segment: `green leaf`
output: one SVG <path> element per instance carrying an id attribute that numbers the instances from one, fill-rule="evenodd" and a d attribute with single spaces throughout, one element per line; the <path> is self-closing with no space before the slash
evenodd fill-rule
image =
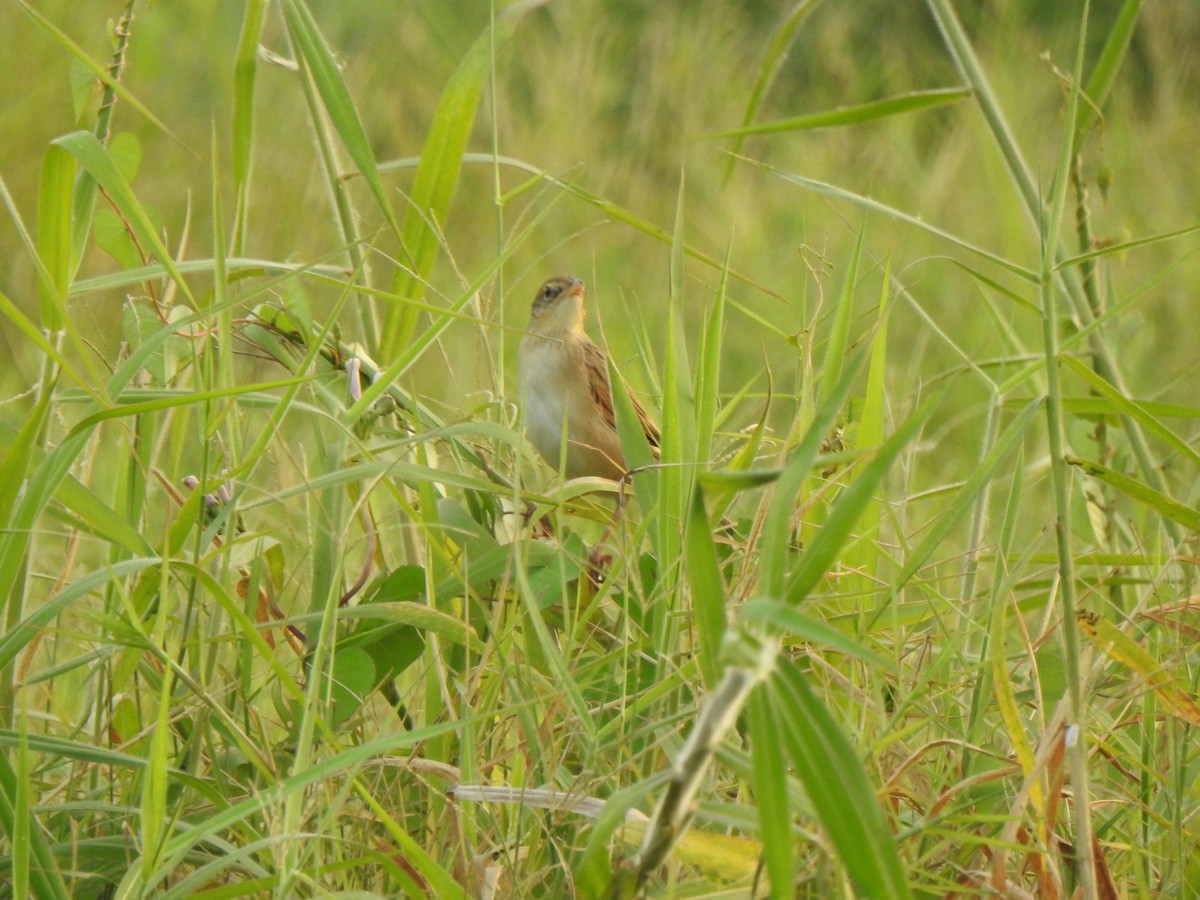
<path id="1" fill-rule="evenodd" d="M 396 621 L 394 614 L 383 618 L 364 618 L 352 636 L 341 641 L 339 647 L 361 647 L 373 658 L 377 683 L 390 681 L 419 659 L 425 647 L 424 632 L 414 625 Z M 421 566 L 407 565 L 398 568 L 387 576 L 356 610 L 366 615 L 375 605 L 385 605 L 391 610 L 391 604 L 411 604 L 416 606 L 425 593 L 426 583 L 425 569 Z"/>
<path id="2" fill-rule="evenodd" d="M 779 729 L 766 685 L 761 685 L 751 693 L 745 716 L 750 734 L 754 798 L 762 834 L 764 861 L 774 897 L 790 896 L 795 880 L 792 817 L 789 809 L 784 747 L 785 743 L 779 739 Z"/>
<path id="3" fill-rule="evenodd" d="M 110 255 L 125 270 L 135 269 L 144 263 L 143 256 L 121 217 L 109 207 L 100 207 L 93 215 L 93 234 L 97 247 Z M 160 214 L 152 205 L 145 205 L 145 211 L 151 226 L 161 233 L 163 222 Z"/>
<path id="4" fill-rule="evenodd" d="M 121 132 L 112 136 L 107 145 L 108 151 L 113 161 L 124 180 L 131 184 L 135 181 L 140 168 L 142 157 L 142 150 L 141 143 L 135 135 L 129 132 Z"/>
<path id="5" fill-rule="evenodd" d="M 338 649 L 332 665 L 332 726 L 338 727 L 354 715 L 362 706 L 365 698 L 377 683 L 376 665 L 372 654 L 363 648 L 349 647 Z"/>
<path id="6" fill-rule="evenodd" d="M 25 0 L 17 0 L 20 7 L 41 27 L 70 52 L 77 61 L 89 70 L 92 78 L 98 79 L 133 109 L 140 113 L 157 128 L 182 146 L 183 142 L 140 101 L 114 77 L 106 63 L 93 60 L 84 50 Z"/>

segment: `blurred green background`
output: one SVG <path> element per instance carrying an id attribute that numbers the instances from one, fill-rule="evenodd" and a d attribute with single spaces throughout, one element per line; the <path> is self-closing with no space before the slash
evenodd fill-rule
<path id="1" fill-rule="evenodd" d="M 728 371 L 738 385 L 767 364 L 786 385 L 794 347 L 785 338 L 820 326 L 819 300 L 837 290 L 858 229 L 865 226 L 868 266 L 885 259 L 946 336 L 977 361 L 996 355 L 995 328 L 978 311 L 978 288 L 958 269 L 935 258 L 955 250 L 914 229 L 802 191 L 742 163 L 726 181 L 728 141 L 705 136 L 739 125 L 767 42 L 791 4 L 780 3 L 551 2 L 528 17 L 501 53 L 478 115 L 471 150 L 497 150 L 569 179 L 671 231 L 682 179 L 687 241 L 720 259 L 729 244 L 733 266 L 779 297 L 737 284 L 733 299 L 777 328 L 731 329 Z M 747 140 L 742 152 L 784 169 L 872 196 L 1028 266 L 1037 258 L 1023 212 L 973 106 L 961 104 L 861 126 L 770 135 Z M 135 188 L 161 214 L 170 243 L 177 245 L 190 213 L 186 257 L 211 256 L 211 133 L 228 168 L 233 57 L 242 13 L 240 3 L 168 2 L 139 8 L 124 84 L 174 131 L 177 143 L 125 105 L 118 105 L 115 130 L 137 134 L 145 154 Z M 1200 134 L 1200 5 L 1148 4 L 1098 142 L 1088 146 L 1085 174 L 1116 173 L 1105 198 L 1093 201 L 1095 235 L 1113 242 L 1188 225 L 1199 208 L 1195 161 L 1196 134 Z M 458 61 L 488 23 L 489 4 L 432 2 L 374 5 L 317 1 L 313 13 L 344 64 L 344 74 L 380 162 L 419 154 L 438 96 Z M 803 24 L 757 119 L 764 121 L 960 82 L 922 5 L 863 2 L 818 5 Z M 668 248 L 570 196 L 558 202 L 485 300 L 499 322 L 521 328 L 535 284 L 554 272 L 583 276 L 617 359 L 641 389 L 635 345 L 622 321 L 628 308 L 654 331 L 668 286 Z M 306 261 L 338 247 L 294 74 L 268 64 L 259 78 L 249 254 L 266 259 Z M 1075 4 L 966 3 L 961 10 L 1039 180 L 1048 185 L 1057 141 L 1055 128 L 1078 15 Z M 0 10 L 1 172 L 22 215 L 32 222 L 39 162 L 47 140 L 91 122 L 96 99 L 76 118 L 67 55 L 13 3 Z M 1130 373 L 1138 395 L 1188 400 L 1196 383 L 1191 322 L 1200 270 L 1190 261 L 1155 288 L 1124 322 L 1130 354 L 1152 356 L 1155 366 Z M 457 291 L 456 270 L 471 274 L 495 254 L 504 234 L 556 193 L 550 186 L 526 192 L 498 211 L 491 166 L 466 166 L 445 231 L 447 247 L 432 280 L 434 295 Z M 118 3 L 54 1 L 34 5 L 96 58 L 106 59 Z M 961 368 L 962 360 L 903 303 L 893 328 L 912 340 L 926 380 Z M 8 220 L 0 223 L 0 288 L 28 312 L 34 310 L 33 270 Z M 429 395 L 453 399 L 494 388 L 484 366 L 463 353 L 443 372 L 427 371 Z M 1170 243 L 1138 250 L 1109 267 L 1117 291 L 1135 289 L 1180 255 L 1180 246 Z M 112 359 L 120 295 L 74 300 L 102 356 Z M 34 364 L 12 332 L 0 326 L 0 338 L 15 366 L 8 391 L 34 379 Z M 692 262 L 686 302 L 698 310 L 710 292 L 717 272 Z M 498 333 L 494 348 L 481 348 L 465 325 L 447 338 L 509 359 L 515 341 Z M 278 15 L 272 14 L 264 45 L 287 56 Z M 1093 34 L 1102 34 L 1119 4 L 1095 3 Z M 115 264 L 95 250 L 80 274 L 99 274 Z M 397 196 L 412 184 L 409 169 L 384 175 Z M 371 264 L 385 273 L 395 248 L 382 240 Z M 526 180 L 523 172 L 500 170 L 504 191 Z M 859 300 L 868 311 L 879 294 L 865 287 Z"/>

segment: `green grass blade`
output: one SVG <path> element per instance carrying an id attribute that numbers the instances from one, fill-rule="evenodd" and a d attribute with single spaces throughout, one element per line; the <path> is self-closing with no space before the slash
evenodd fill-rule
<path id="1" fill-rule="evenodd" d="M 371 145 L 349 92 L 342 78 L 333 55 L 326 44 L 310 11 L 303 0 L 284 0 L 282 8 L 292 42 L 311 74 L 326 113 L 335 131 L 359 173 L 364 179 L 382 214 L 394 232 L 398 234 L 400 229 L 380 177 Z"/>
<path id="2" fill-rule="evenodd" d="M 739 157 L 745 161 L 786 181 L 811 191 L 862 207 L 916 227 L 980 257 L 1034 284 L 1038 281 L 1037 273 L 971 243 L 945 230 L 929 224 L 920 218 L 865 196 L 813 179 L 781 170 L 762 162 Z"/>
<path id="3" fill-rule="evenodd" d="M 41 329 L 33 322 L 4 294 L 0 292 L 0 314 L 6 317 L 23 334 L 30 344 L 40 351 L 82 388 L 89 391 L 94 391 L 92 384 L 79 373 L 62 354 L 56 346 L 49 341 Z"/>
<path id="4" fill-rule="evenodd" d="M 1118 16 L 1107 36 L 1104 46 L 1084 89 L 1088 101 L 1080 104 L 1075 129 L 1075 147 L 1076 153 L 1099 116 L 1109 96 L 1126 56 L 1143 2 L 1143 0 L 1125 0 Z"/>
<path id="5" fill-rule="evenodd" d="M 1041 196 L 1031 170 L 1025 161 L 1001 108 L 998 100 L 966 34 L 949 0 L 926 0 L 946 44 L 967 84 L 972 90 L 976 101 L 993 136 L 993 142 L 1002 155 L 1014 183 L 1031 218 L 1036 222 L 1041 204 Z"/>
<path id="6" fill-rule="evenodd" d="M 853 441 L 854 449 L 865 453 L 884 442 L 888 401 L 886 394 L 888 375 L 888 324 L 890 311 L 889 294 L 891 287 L 890 260 L 884 266 L 873 333 L 870 344 L 870 359 L 866 376 L 866 385 Z M 847 548 L 844 564 L 848 572 L 844 590 L 850 594 L 870 594 L 878 584 L 876 577 L 882 555 L 878 551 L 877 543 L 884 512 L 883 504 L 869 503 L 862 510 L 857 519 L 857 528 L 860 538 Z"/>
<path id="7" fill-rule="evenodd" d="M 158 557 L 142 557 L 124 560 L 111 566 L 90 572 L 73 581 L 50 600 L 40 606 L 0 637 L 0 669 L 11 665 L 18 654 L 38 635 L 40 631 L 78 600 L 90 593 L 98 590 L 113 580 L 136 574 L 148 568 L 162 564 Z"/>
<path id="8" fill-rule="evenodd" d="M 258 55 L 268 4 L 267 0 L 249 0 L 246 5 L 234 66 L 234 83 L 232 99 L 232 153 L 235 200 L 235 223 L 230 248 L 232 254 L 239 255 L 242 251 L 247 223 L 255 115 L 255 90 L 258 72 Z"/>
<path id="9" fill-rule="evenodd" d="M 74 161 L 64 149 L 51 143 L 44 154 L 38 197 L 38 253 L 49 279 L 41 282 L 41 306 L 43 327 L 52 332 L 60 330 L 66 317 L 65 300 L 72 271 L 71 207 L 75 169 Z"/>
<path id="10" fill-rule="evenodd" d="M 869 462 L 855 481 L 841 493 L 830 510 L 823 524 L 807 547 L 786 588 L 786 595 L 790 603 L 798 603 L 804 600 L 834 563 L 863 512 L 874 499 L 876 490 L 899 453 L 919 431 L 935 407 L 936 401 L 927 403 L 909 418 L 880 448 L 874 459 Z"/>
<path id="11" fill-rule="evenodd" d="M 23 836 L 29 840 L 28 855 L 31 864 L 27 871 L 31 895 L 39 900 L 67 900 L 70 896 L 52 850 L 40 825 L 35 821 L 30 821 L 32 814 L 28 802 L 22 803 L 21 777 L 8 754 L 0 754 L 0 825 L 11 841 Z M 18 817 L 23 818 L 24 822 L 18 822 Z"/>
<path id="12" fill-rule="evenodd" d="M 774 736 L 781 739 L 821 822 L 859 894 L 870 898 L 903 898 L 911 896 L 901 860 L 878 797 L 871 788 L 869 778 L 852 743 L 806 683 L 803 675 L 790 660 L 780 659 L 775 677 L 766 684 L 773 709 Z"/>
<path id="13" fill-rule="evenodd" d="M 696 410 L 696 445 L 699 460 L 710 458 L 716 419 L 721 404 L 720 383 L 723 340 L 725 326 L 725 314 L 731 245 L 727 249 L 714 300 L 701 333 L 693 392 Z"/>
<path id="14" fill-rule="evenodd" d="M 403 348 L 386 368 L 378 371 L 370 385 L 345 413 L 344 418 L 347 423 L 353 423 L 366 413 L 400 375 L 404 374 L 419 359 L 436 344 L 438 338 L 473 300 L 477 292 L 526 241 L 535 231 L 536 227 L 554 206 L 552 202 L 542 209 L 521 232 L 506 244 L 505 248 L 490 260 L 483 270 L 449 306 L 436 312 L 434 320 L 421 334 L 408 340 Z"/>
<path id="15" fill-rule="evenodd" d="M 1200 466 L 1200 452 L 1196 451 L 1190 443 L 1176 434 L 1151 412 L 1147 405 L 1127 398 L 1093 370 L 1074 357 L 1063 356 L 1059 358 L 1065 366 L 1085 381 L 1098 393 L 1111 404 L 1109 408 L 1133 419 L 1149 432 L 1160 438 L 1176 452 L 1194 465 Z"/>
<path id="16" fill-rule="evenodd" d="M 1075 256 L 1063 259 L 1053 267 L 1057 271 L 1075 266 L 1084 262 L 1116 254 L 1122 254 L 1128 250 L 1169 240 L 1195 232 L 1200 229 L 1200 224 L 1189 226 L 1166 233 L 1153 235 L 1145 237 L 1110 245 Z"/>
<path id="17" fill-rule="evenodd" d="M 853 253 L 846 267 L 846 274 L 836 302 L 821 373 L 817 404 L 825 403 L 828 394 L 840 378 L 850 340 L 850 329 L 853 319 L 854 295 L 857 284 L 858 271 L 865 234 L 865 225 L 860 229 Z"/>
<path id="18" fill-rule="evenodd" d="M 554 176 L 542 169 L 527 162 L 513 157 L 483 153 L 465 153 L 462 158 L 463 163 L 495 166 L 500 165 L 518 169 L 533 175 L 531 183 L 546 182 L 594 207 L 608 217 L 625 224 L 661 243 L 672 244 L 673 238 L 672 233 L 633 211 L 577 184 Z M 691 244 L 685 244 L 684 251 L 687 256 L 719 271 L 722 266 L 721 260 Z M 770 296 L 782 299 L 780 295 L 769 287 L 738 270 L 731 270 L 730 274 L 733 278 Z M 419 160 L 408 158 L 391 161 L 381 164 L 381 170 L 411 168 L 419 164 Z"/>
<path id="19" fill-rule="evenodd" d="M 184 278 L 178 269 L 171 254 L 163 243 L 153 222 L 104 146 L 89 132 L 77 131 L 56 139 L 55 143 L 71 154 L 105 192 L 119 214 L 132 230 L 137 239 L 159 262 L 192 307 L 197 305 Z"/>
<path id="20" fill-rule="evenodd" d="M 142 795 L 140 807 L 140 834 L 141 852 L 140 865 L 144 879 L 149 877 L 161 854 L 166 836 L 167 808 L 169 782 L 168 755 L 173 736 L 170 724 L 172 708 L 172 690 L 174 683 L 171 671 L 163 672 L 161 688 L 159 693 L 155 725 L 151 736 L 146 768 L 142 780 Z"/>
<path id="21" fill-rule="evenodd" d="M 43 390 L 39 395 L 37 403 L 24 420 L 20 429 L 9 444 L 3 447 L 3 452 L 0 456 L 0 519 L 6 523 L 13 523 L 16 502 L 26 478 L 38 436 L 46 425 L 52 390 Z M 0 594 L 0 603 L 4 595 Z"/>
<path id="22" fill-rule="evenodd" d="M 720 652 L 725 631 L 726 613 L 726 593 L 702 491 L 698 484 L 693 491 L 685 533 L 684 552 L 701 669 L 706 686 L 710 689 L 714 687 L 721 675 Z"/>
<path id="23" fill-rule="evenodd" d="M 857 124 L 955 103 L 970 96 L 972 91 L 968 88 L 946 88 L 913 92 L 866 103 L 772 121 L 707 135 L 709 139 L 746 136 Z"/>
<path id="24" fill-rule="evenodd" d="M 495 54 L 505 45 L 522 17 L 537 4 L 526 1 L 511 5 L 476 39 L 447 84 L 438 102 L 421 155 L 401 233 L 402 246 L 408 257 L 407 264 L 398 267 L 391 286 L 393 293 L 402 298 L 420 300 L 425 295 L 425 284 L 440 247 L 439 229 L 445 222 L 458 180 L 464 152 L 475 120 L 477 107 Z M 416 313 L 411 307 L 396 305 L 385 321 L 380 353 L 386 358 L 394 355 L 409 344 L 416 325 Z"/>
<path id="25" fill-rule="evenodd" d="M 108 65 L 95 61 L 74 41 L 33 7 L 25 0 L 17 0 L 18 4 L 31 18 L 60 44 L 69 51 L 71 55 L 89 69 L 95 77 L 133 109 L 143 116 L 159 130 L 182 146 L 186 146 L 158 117 L 119 82 L 113 78 Z"/>
<path id="26" fill-rule="evenodd" d="M 60 484 L 53 497 L 67 509 L 75 513 L 93 533 L 137 556 L 151 556 L 155 551 L 137 528 L 119 515 L 95 493 L 69 474 Z"/>
<path id="27" fill-rule="evenodd" d="M 786 768 L 785 742 L 780 740 L 780 730 L 769 694 L 770 682 L 752 691 L 745 716 L 750 733 L 754 796 L 762 835 L 763 857 L 773 897 L 789 896 L 796 879 L 794 869 L 794 843 L 791 811 L 789 807 Z"/>
<path id="28" fill-rule="evenodd" d="M 865 631 L 869 632 L 890 603 L 894 601 L 903 587 L 929 559 L 937 548 L 950 536 L 959 522 L 965 517 L 996 475 L 1001 464 L 1019 447 L 1026 436 L 1034 415 L 1043 405 L 1042 398 L 1037 398 L 1026 405 L 972 473 L 966 483 L 956 491 L 950 506 L 940 514 L 918 546 L 911 551 L 902 570 L 890 579 L 887 598 L 873 613 L 865 626 Z"/>
<path id="29" fill-rule="evenodd" d="M 814 464 L 822 442 L 847 400 L 865 361 L 865 355 L 860 351 L 847 365 L 840 380 L 830 392 L 826 402 L 819 407 L 810 426 L 780 475 L 769 504 L 763 528 L 761 544 L 761 570 L 760 593 L 779 599 L 783 596 L 786 582 L 786 563 L 790 556 L 788 549 L 793 511 L 798 503 L 800 491 Z"/>
<path id="30" fill-rule="evenodd" d="M 737 608 L 738 622 L 766 629 L 773 633 L 786 635 L 823 648 L 827 648 L 864 661 L 873 667 L 888 670 L 896 668 L 891 661 L 876 653 L 828 623 L 809 616 L 793 606 L 760 595 Z"/>

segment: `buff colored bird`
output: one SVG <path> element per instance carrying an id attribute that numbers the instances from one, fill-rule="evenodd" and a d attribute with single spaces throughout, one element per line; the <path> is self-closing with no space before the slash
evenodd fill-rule
<path id="1" fill-rule="evenodd" d="M 557 276 L 544 283 L 534 299 L 529 327 L 519 349 L 519 382 L 528 437 L 543 458 L 569 478 L 596 476 L 619 480 L 627 471 L 617 431 L 605 355 L 585 333 L 584 282 L 570 276 Z M 657 457 L 660 433 L 636 399 L 630 397 L 646 438 Z"/>

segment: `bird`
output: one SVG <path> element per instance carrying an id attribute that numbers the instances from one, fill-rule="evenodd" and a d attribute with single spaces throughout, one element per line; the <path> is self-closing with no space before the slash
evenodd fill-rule
<path id="1" fill-rule="evenodd" d="M 604 352 L 589 338 L 585 330 L 584 282 L 566 274 L 548 279 L 539 289 L 533 301 L 529 327 L 520 344 L 518 356 L 519 383 L 526 431 L 535 449 L 553 468 L 560 468 L 567 479 L 592 476 L 621 480 L 628 474 L 615 422 L 612 394 Z M 661 434 L 639 402 L 630 397 L 648 445 L 657 458 Z"/>

